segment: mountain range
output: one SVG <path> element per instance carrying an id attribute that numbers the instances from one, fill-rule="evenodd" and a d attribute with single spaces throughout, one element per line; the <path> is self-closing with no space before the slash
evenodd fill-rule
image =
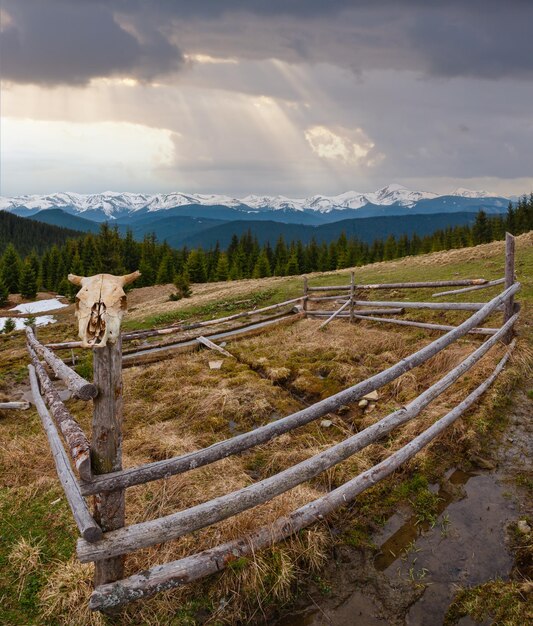
<path id="1" fill-rule="evenodd" d="M 226 244 L 233 231 L 237 234 L 249 229 L 261 239 L 277 237 L 282 234 L 289 240 L 304 236 L 304 231 L 294 226 L 305 225 L 305 239 L 313 237 L 313 227 L 324 232 L 338 233 L 338 225 L 324 230 L 319 227 L 342 222 L 346 232 L 367 239 L 382 236 L 384 227 L 389 223 L 388 233 L 399 234 L 417 232 L 415 215 L 426 216 L 420 223 L 421 235 L 446 226 L 470 223 L 474 215 L 481 209 L 490 214 L 505 213 L 510 199 L 485 192 L 460 188 L 446 195 L 420 191 L 411 191 L 401 185 L 391 184 L 375 192 L 363 193 L 351 191 L 335 196 L 316 195 L 306 198 L 249 195 L 242 198 L 234 198 L 226 195 L 173 193 L 153 195 L 127 192 L 108 192 L 86 195 L 68 192 L 45 195 L 28 195 L 9 198 L 0 196 L 0 210 L 58 226 L 88 232 L 97 230 L 99 222 L 110 221 L 123 232 L 130 227 L 137 240 L 152 232 L 172 246 Z M 376 220 L 373 228 L 370 219 L 389 218 Z"/>

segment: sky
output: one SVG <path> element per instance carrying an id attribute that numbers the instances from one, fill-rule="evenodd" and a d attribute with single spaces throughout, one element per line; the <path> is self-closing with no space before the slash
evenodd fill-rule
<path id="1" fill-rule="evenodd" d="M 303 197 L 315 194 L 335 195 L 349 190 L 372 191 L 394 182 L 413 189 L 447 193 L 458 187 L 486 190 L 501 195 L 517 195 L 533 191 L 533 2 L 525 0 L 221 0 L 0 0 L 0 75 L 1 81 L 0 196 L 62 192 L 96 193 L 104 191 L 220 193 L 240 197 L 251 193 Z"/>

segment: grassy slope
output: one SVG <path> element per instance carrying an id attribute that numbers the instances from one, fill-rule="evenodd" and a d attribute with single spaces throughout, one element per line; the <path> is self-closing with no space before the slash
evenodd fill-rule
<path id="1" fill-rule="evenodd" d="M 433 333 L 363 323 L 353 327 L 337 321 L 327 333 L 316 333 L 318 323 L 311 320 L 227 346 L 239 359 L 225 362 L 221 371 L 208 369 L 209 352 L 182 355 L 164 363 L 125 371 L 125 464 L 132 465 L 173 455 L 208 444 L 286 414 L 375 373 L 435 338 Z M 290 597 L 299 578 L 319 572 L 332 540 L 365 546 L 372 531 L 403 501 L 409 501 L 421 519 L 430 519 L 436 506 L 426 485 L 444 470 L 480 449 L 483 440 L 503 427 L 508 391 L 523 376 L 532 332 L 533 278 L 533 235 L 519 237 L 517 248 L 517 274 L 523 285 L 519 300 L 524 303 L 518 357 L 476 409 L 402 471 L 360 497 L 356 509 L 338 512 L 331 520 L 342 533 L 333 540 L 326 525 L 302 533 L 299 537 L 249 560 L 243 560 L 219 576 L 132 607 L 121 617 L 124 624 L 195 623 L 195 616 L 206 612 L 221 624 L 251 617 L 260 605 L 264 611 Z M 36 414 L 32 411 L 4 413 L 0 418 L 0 514 L 3 524 L 0 540 L 0 624 L 101 624 L 104 619 L 85 610 L 92 568 L 78 564 L 73 554 L 75 530 L 54 476 L 52 461 Z M 466 338 L 426 365 L 382 390 L 375 410 L 366 414 L 356 407 L 332 418 L 334 426 L 325 430 L 314 423 L 236 458 L 128 492 L 128 522 L 156 517 L 251 483 L 310 456 L 407 402 L 467 354 L 480 339 Z M 376 444 L 320 477 L 252 511 L 160 548 L 151 548 L 128 560 L 128 572 L 180 556 L 244 533 L 317 496 L 389 454 L 449 408 L 488 373 L 501 348 L 413 424 L 406 425 L 386 441 Z M 191 301 L 167 302 L 169 287 L 137 289 L 130 294 L 130 312 L 124 327 L 139 328 L 181 319 L 216 317 L 257 304 L 264 305 L 301 294 L 301 278 L 277 278 L 224 284 L 222 301 L 218 284 L 196 286 Z M 456 277 L 499 278 L 503 264 L 503 243 L 356 268 L 358 280 L 365 282 L 446 279 Z M 21 333 L 2 338 L 0 390 L 7 396 L 25 384 L 25 356 Z M 43 341 L 75 336 L 71 310 L 59 313 L 60 324 L 39 331 Z M 312 284 L 348 283 L 348 271 L 313 276 Z M 89 428 L 90 407 L 78 401 L 68 404 L 85 428 Z M 377 292 L 376 298 L 425 298 L 431 293 L 403 291 L 396 294 Z M 489 291 L 466 293 L 462 300 L 487 300 Z M 435 314 L 430 319 L 457 321 L 465 314 Z M 226 608 L 220 609 L 220 598 L 230 599 Z M 409 318 L 429 316 L 412 313 Z"/>

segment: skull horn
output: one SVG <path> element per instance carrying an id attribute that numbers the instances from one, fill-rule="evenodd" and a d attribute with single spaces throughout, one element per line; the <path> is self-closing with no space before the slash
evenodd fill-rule
<path id="1" fill-rule="evenodd" d="M 121 276 L 123 286 L 129 284 L 141 276 L 141 272 L 137 270 L 129 274 Z"/>
<path id="2" fill-rule="evenodd" d="M 84 278 L 80 276 L 72 274 L 68 274 L 68 280 L 75 285 L 81 286 Z"/>

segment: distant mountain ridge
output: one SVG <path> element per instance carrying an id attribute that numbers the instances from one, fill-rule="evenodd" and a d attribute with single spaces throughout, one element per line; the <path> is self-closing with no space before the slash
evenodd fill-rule
<path id="1" fill-rule="evenodd" d="M 133 219 L 139 214 L 152 214 L 156 212 L 183 209 L 182 215 L 228 220 L 235 219 L 265 219 L 264 213 L 270 214 L 266 219 L 296 223 L 325 223 L 353 217 L 369 217 L 382 214 L 395 215 L 418 213 L 421 204 L 425 213 L 476 211 L 485 206 L 490 213 L 506 211 L 508 199 L 482 191 L 474 191 L 460 188 L 449 194 L 438 194 L 422 191 L 412 191 L 398 184 L 392 184 L 374 192 L 366 193 L 351 191 L 334 196 L 316 195 L 305 198 L 291 198 L 283 196 L 269 196 L 249 195 L 241 198 L 212 194 L 188 194 L 179 192 L 155 195 L 126 192 L 107 192 L 88 195 L 66 192 L 43 195 L 28 195 L 9 198 L 0 196 L 0 210 L 4 210 L 26 217 L 43 210 L 58 209 L 94 221 Z M 205 215 L 205 209 L 217 207 L 218 214 Z"/>

